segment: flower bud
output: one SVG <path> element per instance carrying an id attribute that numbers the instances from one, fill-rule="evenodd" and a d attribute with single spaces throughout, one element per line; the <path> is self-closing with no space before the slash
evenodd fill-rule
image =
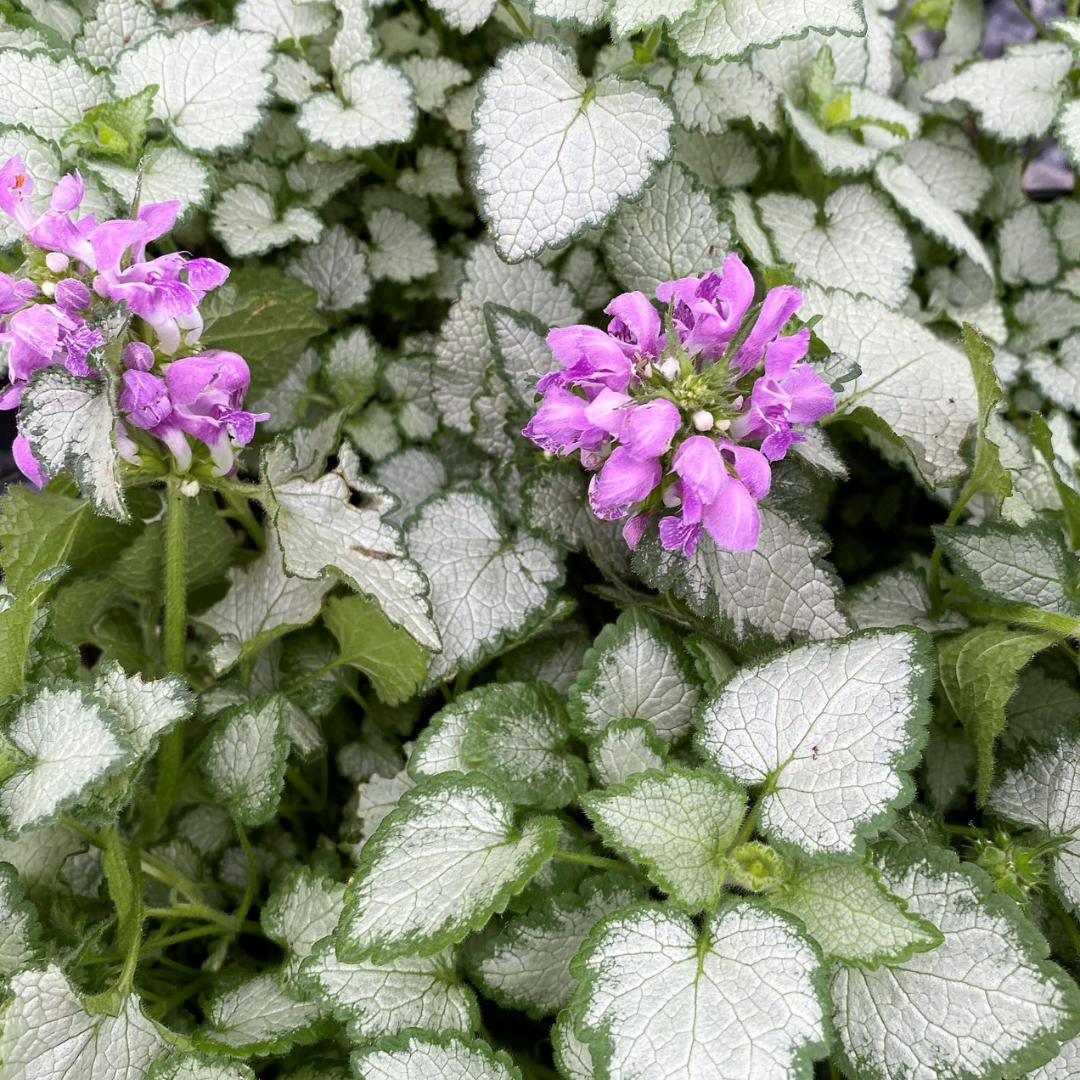
<path id="1" fill-rule="evenodd" d="M 674 380 L 679 371 L 679 364 L 677 360 L 673 358 L 669 358 L 658 365 L 662 374 L 669 382 Z"/>
<path id="2" fill-rule="evenodd" d="M 84 311 L 89 305 L 92 297 L 90 290 L 83 282 L 73 278 L 64 278 L 56 283 L 54 293 L 56 302 L 63 310 L 73 313 Z"/>
<path id="3" fill-rule="evenodd" d="M 54 283 L 46 281 L 41 284 L 41 293 L 45 296 L 51 299 L 55 294 L 55 290 L 56 288 Z"/>
<path id="4" fill-rule="evenodd" d="M 126 368 L 144 372 L 150 370 L 154 363 L 154 353 L 150 346 L 142 342 L 132 342 L 125 347 L 122 354 L 122 362 Z"/>
<path id="5" fill-rule="evenodd" d="M 194 479 L 190 479 L 181 483 L 180 488 L 181 494 L 189 498 L 194 498 L 200 493 L 200 486 L 198 480 Z"/>
<path id="6" fill-rule="evenodd" d="M 711 413 L 706 410 L 698 410 L 691 417 L 692 423 L 695 429 L 700 432 L 707 432 L 713 428 L 715 421 Z"/>
<path id="7" fill-rule="evenodd" d="M 45 261 L 46 265 L 51 272 L 58 274 L 64 273 L 69 268 L 70 260 L 68 256 L 60 252 L 48 252 L 45 257 Z"/>

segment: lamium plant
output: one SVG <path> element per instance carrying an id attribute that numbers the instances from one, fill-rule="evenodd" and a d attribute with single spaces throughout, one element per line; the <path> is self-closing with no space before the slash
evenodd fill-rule
<path id="1" fill-rule="evenodd" d="M 1080 1076 L 1080 221 L 1071 168 L 1080 165 L 1080 18 L 1077 2 L 1023 4 L 1003 45 L 1000 5 L 970 0 L 234 0 L 13 0 L 0 10 L 0 1080 L 1060 1080 Z"/>

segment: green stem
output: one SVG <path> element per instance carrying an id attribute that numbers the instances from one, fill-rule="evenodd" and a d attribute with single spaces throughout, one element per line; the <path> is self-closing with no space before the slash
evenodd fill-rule
<path id="1" fill-rule="evenodd" d="M 181 490 L 181 478 L 171 473 L 167 483 L 165 558 L 164 627 L 164 656 L 166 671 L 185 675 L 187 624 L 185 562 L 187 511 L 186 499 Z M 157 765 L 156 804 L 156 828 L 152 831 L 155 835 L 167 818 L 173 803 L 183 761 L 184 731 L 182 722 L 176 724 L 162 739 Z"/>
<path id="2" fill-rule="evenodd" d="M 235 519 L 244 529 L 259 551 L 264 551 L 266 546 L 265 531 L 255 516 L 246 497 L 230 488 L 222 490 L 221 494 L 228 506 L 226 515 Z"/>
<path id="3" fill-rule="evenodd" d="M 525 21 L 514 5 L 510 0 L 501 0 L 502 5 L 524 37 L 530 40 L 533 36 L 532 29 Z"/>
<path id="4" fill-rule="evenodd" d="M 144 908 L 144 914 L 148 917 L 163 919 L 195 919 L 214 923 L 231 931 L 239 930 L 240 922 L 235 917 L 200 904 L 191 904 L 162 908 Z"/>
<path id="5" fill-rule="evenodd" d="M 255 897 L 257 878 L 257 867 L 255 854 L 245 830 L 239 821 L 234 816 L 234 824 L 247 859 L 247 883 L 240 907 L 235 916 L 238 924 L 243 924 Z"/>
<path id="6" fill-rule="evenodd" d="M 1015 5 L 1021 13 L 1035 28 L 1038 35 L 1042 37 L 1048 37 L 1049 33 L 1044 25 L 1034 14 L 1028 5 L 1024 0 L 1014 0 Z"/>
<path id="7" fill-rule="evenodd" d="M 640 54 L 636 48 L 635 51 L 641 57 L 636 61 L 642 64 L 647 64 L 652 62 L 655 57 L 655 53 L 657 48 L 660 43 L 662 34 L 662 24 L 657 24 L 652 30 L 644 43 L 640 48 Z"/>
<path id="8" fill-rule="evenodd" d="M 293 694 L 304 688 L 342 664 L 341 659 L 335 659 L 323 665 L 307 675 L 279 691 L 286 696 Z"/>
<path id="9" fill-rule="evenodd" d="M 181 480 L 177 475 L 170 475 L 167 484 L 165 558 L 164 656 L 166 669 L 172 673 L 184 674 L 186 665 L 186 641 L 187 623 L 185 569 L 186 520 L 187 513 L 186 498 L 181 491 Z"/>
<path id="10" fill-rule="evenodd" d="M 756 829 L 758 816 L 758 811 L 760 803 L 756 802 L 744 820 L 740 829 L 733 841 L 729 850 L 734 850 L 739 847 L 748 842 Z"/>
<path id="11" fill-rule="evenodd" d="M 367 150 L 361 156 L 362 161 L 381 179 L 388 183 L 394 184 L 397 180 L 397 173 L 375 150 Z"/>
<path id="12" fill-rule="evenodd" d="M 940 580 L 940 572 L 943 553 L 940 543 L 936 543 L 932 554 L 928 576 L 928 587 L 931 603 L 931 613 L 936 618 L 940 616 L 944 606 L 943 597 Z M 945 521 L 945 527 L 954 526 L 959 519 L 961 513 L 973 496 L 977 493 L 978 489 L 975 485 L 969 482 L 956 501 Z"/>
<path id="13" fill-rule="evenodd" d="M 582 864 L 605 870 L 615 870 L 628 873 L 644 884 L 651 885 L 650 879 L 635 867 L 630 864 L 619 860 L 558 849 L 553 852 L 553 858 L 563 861 Z"/>
<path id="14" fill-rule="evenodd" d="M 286 779 L 308 802 L 315 811 L 321 811 L 324 807 L 324 801 L 295 768 L 289 767 L 286 771 Z"/>

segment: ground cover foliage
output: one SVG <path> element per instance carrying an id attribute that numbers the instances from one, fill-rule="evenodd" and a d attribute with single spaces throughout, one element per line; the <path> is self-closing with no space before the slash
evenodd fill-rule
<path id="1" fill-rule="evenodd" d="M 440 0 L 432 2 L 24 0 L 0 4 L 0 163 L 20 157 L 40 215 L 73 168 L 83 175 L 82 209 L 103 222 L 147 203 L 180 200 L 178 227 L 154 249 L 219 260 L 232 273 L 201 301 L 202 347 L 243 356 L 256 436 L 225 440 L 238 474 L 181 436 L 187 457 L 118 441 L 120 347 L 138 321 L 112 300 L 93 309 L 95 381 L 43 367 L 24 388 L 19 429 L 47 486 L 11 484 L 0 502 L 0 981 L 0 1080 L 553 1080 L 1062 1078 L 1080 1075 L 1080 566 L 1080 203 L 1030 200 L 1022 182 L 1027 158 L 1050 136 L 1080 165 L 1080 26 L 1075 3 L 997 59 L 980 58 L 983 6 L 973 0 L 785 0 Z M 606 324 L 611 298 L 718 268 L 738 251 L 759 289 L 799 286 L 813 369 L 834 389 L 836 408 L 775 463 L 753 550 L 728 551 L 704 534 L 689 556 L 646 533 L 635 550 L 589 507 L 587 471 L 524 440 L 552 328 Z M 55 289 L 57 274 L 2 217 L 0 269 Z"/>

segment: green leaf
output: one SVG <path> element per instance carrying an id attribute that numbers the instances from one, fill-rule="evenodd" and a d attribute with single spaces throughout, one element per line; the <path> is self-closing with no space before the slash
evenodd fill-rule
<path id="1" fill-rule="evenodd" d="M 336 638 L 340 648 L 339 662 L 356 667 L 370 679 L 380 699 L 388 705 L 401 704 L 413 695 L 427 674 L 427 653 L 406 631 L 393 625 L 375 602 L 359 594 L 341 598 L 331 598 L 325 606 L 323 622 Z"/>
<path id="2" fill-rule="evenodd" d="M 286 699 L 276 694 L 228 708 L 219 714 L 205 743 L 202 758 L 204 779 L 215 797 L 228 804 L 241 824 L 251 826 L 263 825 L 274 816 L 281 794 L 288 750 Z"/>
<path id="3" fill-rule="evenodd" d="M 1069 536 L 1070 548 L 1075 552 L 1080 546 L 1080 493 L 1061 474 L 1059 466 L 1062 460 L 1055 451 L 1053 444 L 1053 436 L 1046 420 L 1039 413 L 1032 413 L 1030 435 L 1032 443 L 1044 460 L 1053 477 L 1055 487 L 1062 505 L 1064 520 Z"/>
<path id="4" fill-rule="evenodd" d="M 644 863 L 653 881 L 669 896 L 669 903 L 693 912 L 714 910 L 722 897 L 727 870 L 727 855 L 746 813 L 746 793 L 721 775 L 707 770 L 690 770 L 670 766 L 663 771 L 654 769 L 631 777 L 627 782 L 603 791 L 592 792 L 582 800 L 582 806 L 607 844 L 634 861 Z"/>
<path id="5" fill-rule="evenodd" d="M 150 85 L 138 93 L 122 99 L 97 105 L 85 114 L 83 120 L 69 128 L 61 141 L 62 145 L 76 147 L 84 152 L 121 159 L 133 166 L 137 164 L 148 130 L 153 100 L 158 89 L 157 85 Z"/>
<path id="6" fill-rule="evenodd" d="M 976 763 L 976 796 L 980 805 L 986 801 L 994 773 L 994 743 L 1006 725 L 1005 706 L 1017 688 L 1017 675 L 1034 655 L 1056 643 L 1055 638 L 1042 633 L 1013 631 L 999 626 L 986 626 L 955 636 L 938 640 L 938 674 L 945 701 L 963 725 L 970 739 Z"/>
<path id="7" fill-rule="evenodd" d="M 5 584 L 12 593 L 21 594 L 39 574 L 65 562 L 81 522 L 88 513 L 90 504 L 85 500 L 74 498 L 48 490 L 34 491 L 26 485 L 15 484 L 8 487 L 0 505 L 0 565 L 3 569 Z"/>
<path id="8" fill-rule="evenodd" d="M 369 958 L 380 964 L 407 955 L 431 956 L 483 926 L 491 915 L 504 909 L 512 896 L 528 883 L 554 851 L 561 829 L 556 819 L 538 816 L 516 826 L 512 805 L 494 786 L 480 778 L 453 773 L 429 779 L 404 795 L 362 849 L 358 868 L 346 891 L 346 908 L 338 930 L 338 956 L 353 964 Z"/>
<path id="9" fill-rule="evenodd" d="M 797 916 L 828 958 L 871 969 L 885 963 L 904 962 L 916 953 L 933 949 L 942 943 L 942 935 L 930 922 L 908 911 L 907 903 L 890 894 L 881 884 L 879 871 L 866 864 L 844 862 L 802 866 L 777 890 L 766 897 L 768 905 Z"/>
<path id="10" fill-rule="evenodd" d="M 202 348 L 228 349 L 240 353 L 250 364 L 255 385 L 272 385 L 286 375 L 296 355 L 310 338 L 323 332 L 325 324 L 317 312 L 318 299 L 316 291 L 271 265 L 247 266 L 233 272 L 226 285 L 210 294 L 201 306 L 206 325 L 200 341 Z"/>
<path id="11" fill-rule="evenodd" d="M 39 604 L 50 590 L 57 576 L 57 571 L 47 571 L 28 586 L 26 590 L 5 606 L 0 608 L 0 701 L 23 694 L 25 689 L 25 671 L 27 654 Z"/>
<path id="12" fill-rule="evenodd" d="M 1003 391 L 993 364 L 994 352 L 976 328 L 965 322 L 962 333 L 964 348 L 969 361 L 978 399 L 979 419 L 974 461 L 964 492 L 986 491 L 991 495 L 998 510 L 1013 491 L 1012 477 L 1001 461 L 999 449 L 989 436 L 990 422 L 1003 398 Z"/>
<path id="13" fill-rule="evenodd" d="M 117 938 L 120 953 L 126 956 L 133 940 L 140 933 L 142 918 L 142 899 L 136 888 L 136 879 L 126 851 L 114 827 L 105 831 L 105 843 L 103 863 L 103 870 L 110 897 L 116 912 Z"/>

